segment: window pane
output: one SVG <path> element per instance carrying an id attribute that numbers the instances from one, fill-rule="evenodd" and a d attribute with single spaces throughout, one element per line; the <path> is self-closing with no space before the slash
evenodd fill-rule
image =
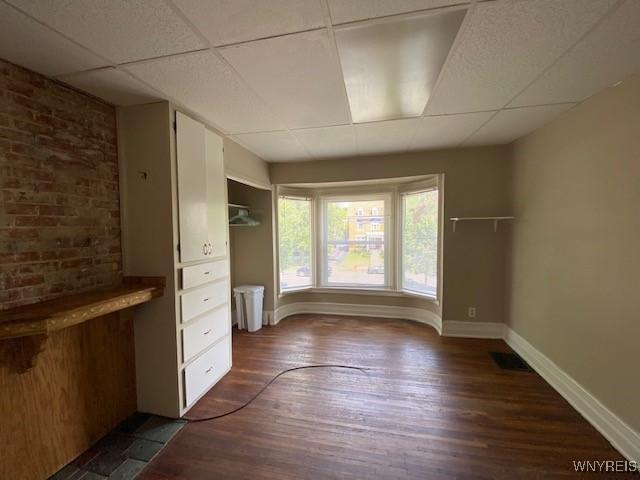
<path id="1" fill-rule="evenodd" d="M 402 200 L 403 217 L 402 234 L 402 262 L 403 276 L 402 281 L 404 289 L 435 296 L 437 292 L 438 270 L 437 266 L 438 232 L 438 190 L 403 195 Z"/>
<path id="2" fill-rule="evenodd" d="M 278 223 L 280 282 L 280 291 L 312 286 L 311 237 L 311 201 L 304 199 L 296 199 L 281 197 L 278 200 Z"/>
<path id="3" fill-rule="evenodd" d="M 325 266 L 328 285 L 373 286 L 382 286 L 387 285 L 385 271 L 385 200 L 364 200 L 362 201 L 328 201 L 326 205 L 326 218 L 327 222 L 325 258 L 327 262 Z"/>

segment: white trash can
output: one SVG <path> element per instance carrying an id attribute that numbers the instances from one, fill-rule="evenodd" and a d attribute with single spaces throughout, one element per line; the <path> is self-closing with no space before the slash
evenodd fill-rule
<path id="1" fill-rule="evenodd" d="M 262 328 L 263 304 L 264 286 L 248 285 L 244 286 L 240 286 L 233 288 L 234 292 L 236 308 L 236 314 L 238 329 L 246 329 L 250 332 L 254 332 Z"/>

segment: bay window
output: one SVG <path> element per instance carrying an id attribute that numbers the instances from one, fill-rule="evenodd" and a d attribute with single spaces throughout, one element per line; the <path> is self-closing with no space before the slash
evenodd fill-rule
<path id="1" fill-rule="evenodd" d="M 423 191 L 407 192 L 401 194 L 401 263 L 401 285 L 403 290 L 436 297 L 438 282 L 438 247 L 439 199 L 437 186 Z"/>
<path id="2" fill-rule="evenodd" d="M 388 293 L 403 293 L 435 299 L 439 298 L 441 202 L 439 183 L 440 176 L 428 176 L 418 181 L 349 187 L 306 189 L 303 195 L 288 195 L 297 189 L 291 186 L 279 187 L 279 193 L 277 210 L 280 293 L 303 289 L 322 289 L 339 292 L 354 290 L 381 294 Z"/>
<path id="3" fill-rule="evenodd" d="M 278 232 L 279 246 L 278 255 L 279 265 L 280 291 L 287 291 L 311 287 L 313 283 L 312 240 L 312 198 L 280 196 L 278 200 Z"/>
<path id="4" fill-rule="evenodd" d="M 392 276 L 387 264 L 390 257 L 389 250 L 389 228 L 385 229 L 385 219 L 391 210 L 391 196 L 382 194 L 361 196 L 321 197 L 323 227 L 321 231 L 321 251 L 320 260 L 321 270 L 320 285 L 330 287 L 338 286 L 355 287 L 373 287 L 377 288 L 392 287 Z"/>

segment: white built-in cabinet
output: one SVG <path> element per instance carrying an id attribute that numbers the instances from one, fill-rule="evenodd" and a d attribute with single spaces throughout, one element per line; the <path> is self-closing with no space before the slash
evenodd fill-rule
<path id="1" fill-rule="evenodd" d="M 224 180 L 223 149 L 221 137 L 210 131 L 201 123 L 177 111 L 176 116 L 176 133 L 178 200 L 180 250 L 180 261 L 185 262 L 203 260 L 224 255 L 227 249 L 226 230 L 226 208 L 225 189 L 219 187 Z"/>
<path id="2" fill-rule="evenodd" d="M 162 275 L 167 281 L 165 296 L 138 309 L 134 322 L 138 410 L 170 417 L 180 417 L 231 369 L 231 331 L 226 178 L 224 171 L 222 138 L 202 123 L 174 109 L 169 102 L 118 108 L 118 117 L 124 272 L 128 275 Z"/>

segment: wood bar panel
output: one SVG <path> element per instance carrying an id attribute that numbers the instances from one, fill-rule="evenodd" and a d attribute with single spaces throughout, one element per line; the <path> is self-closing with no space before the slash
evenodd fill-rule
<path id="1" fill-rule="evenodd" d="M 132 321 L 115 312 L 49 335 L 34 367 L 26 372 L 18 373 L 12 368 L 13 344 L 25 340 L 20 338 L 0 341 L 0 444 L 2 448 L 0 459 L 0 479 L 38 480 L 45 479 L 80 454 L 118 423 L 136 410 L 135 365 Z"/>

